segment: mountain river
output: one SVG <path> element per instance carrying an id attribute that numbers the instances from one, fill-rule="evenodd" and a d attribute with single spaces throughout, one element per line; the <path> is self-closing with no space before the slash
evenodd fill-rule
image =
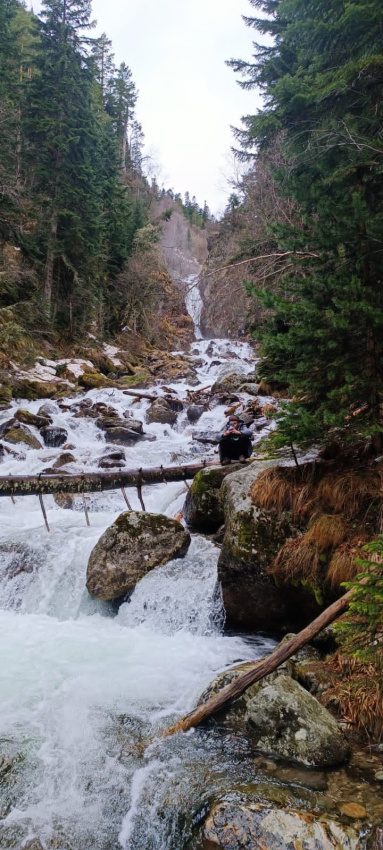
<path id="1" fill-rule="evenodd" d="M 232 783 L 244 783 L 252 759 L 245 742 L 231 740 L 216 731 L 195 731 L 166 740 L 158 734 L 194 706 L 201 692 L 219 671 L 239 660 L 256 658 L 272 650 L 274 642 L 261 636 L 250 639 L 225 634 L 221 602 L 215 576 L 219 549 L 208 539 L 195 534 L 188 555 L 148 574 L 121 608 L 91 599 L 84 586 L 88 556 L 102 533 L 126 507 L 120 490 L 87 496 L 90 526 L 86 525 L 82 501 L 76 497 L 69 511 L 58 506 L 51 495 L 44 497 L 51 531 L 47 533 L 37 497 L 0 498 L 0 628 L 2 652 L 0 671 L 0 845 L 3 850 L 16 848 L 82 850 L 180 850 L 192 846 L 196 828 L 208 810 L 213 795 Z M 226 421 L 223 406 L 205 412 L 195 427 L 190 425 L 183 411 L 174 427 L 145 423 L 145 432 L 156 437 L 154 442 L 138 442 L 134 448 L 125 448 L 126 468 L 177 464 L 214 456 L 214 448 L 192 440 L 193 431 L 218 431 Z M 95 471 L 106 448 L 104 435 L 91 419 L 75 418 L 70 406 L 78 404 L 79 396 L 66 400 L 66 411 L 53 401 L 53 424 L 65 428 L 77 462 L 66 469 Z M 229 358 L 245 373 L 255 370 L 253 350 L 246 342 L 197 340 L 191 349 L 204 363 L 197 368 L 200 386 L 210 385 Z M 39 450 L 17 447 L 18 457 L 7 455 L 1 467 L 1 475 L 35 473 L 52 464 L 62 450 L 46 448 Z M 144 488 L 145 509 L 174 517 L 182 507 L 186 492 L 184 482 Z M 113 405 L 121 415 L 130 407 L 143 423 L 149 402 L 138 402 L 115 388 L 85 392 L 84 398 Z M 43 401 L 20 401 L 1 414 L 0 423 L 20 407 L 36 413 Z M 126 491 L 134 509 L 140 510 L 135 489 Z M 170 384 L 182 397 L 187 392 L 184 383 Z"/>

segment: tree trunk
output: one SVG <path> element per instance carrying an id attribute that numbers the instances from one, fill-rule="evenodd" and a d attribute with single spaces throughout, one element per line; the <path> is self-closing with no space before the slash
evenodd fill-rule
<path id="1" fill-rule="evenodd" d="M 181 731 L 185 732 L 201 723 L 218 712 L 228 708 L 234 700 L 238 698 L 243 692 L 253 684 L 271 673 L 287 660 L 312 639 L 317 634 L 330 624 L 348 609 L 352 591 L 350 591 L 330 606 L 316 618 L 313 622 L 283 645 L 278 647 L 271 655 L 256 662 L 242 675 L 234 682 L 213 696 L 204 703 L 200 705 L 167 731 L 166 736 Z"/>
<path id="2" fill-rule="evenodd" d="M 57 207 L 54 207 L 51 217 L 50 228 L 49 245 L 47 253 L 44 287 L 44 297 L 48 304 L 51 306 L 52 296 L 54 261 L 55 257 L 54 246 L 56 241 L 58 224 L 58 211 Z"/>
<path id="3" fill-rule="evenodd" d="M 56 475 L 40 473 L 39 475 L 19 476 L 8 476 L 0 477 L 0 496 L 23 496 L 41 494 L 70 493 L 89 493 L 107 490 L 119 489 L 124 486 L 137 487 L 164 482 L 175 482 L 194 478 L 197 473 L 203 469 L 219 465 L 216 461 L 173 467 L 163 467 L 122 471 L 67 475 Z"/>

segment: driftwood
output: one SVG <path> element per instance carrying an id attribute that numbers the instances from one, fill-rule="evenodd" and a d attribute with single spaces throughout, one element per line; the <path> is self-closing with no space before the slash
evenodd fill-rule
<path id="1" fill-rule="evenodd" d="M 280 646 L 268 656 L 254 663 L 244 674 L 239 676 L 235 681 L 210 698 L 187 715 L 167 731 L 166 736 L 181 731 L 185 732 L 201 723 L 218 712 L 228 708 L 234 700 L 238 698 L 246 689 L 275 670 L 305 645 L 317 634 L 330 624 L 348 609 L 352 591 L 349 591 L 329 607 L 304 629 L 285 643 Z"/>
<path id="2" fill-rule="evenodd" d="M 169 404 L 173 404 L 185 406 L 190 406 L 196 403 L 194 400 L 188 399 L 180 399 L 176 396 L 172 396 L 171 394 L 159 395 L 152 394 L 148 393 L 139 393 L 132 390 L 124 390 L 123 393 L 129 396 L 132 396 L 137 399 L 143 399 L 152 401 L 156 401 L 160 399 L 167 401 Z M 199 393 L 203 392 L 203 390 L 194 391 L 196 396 Z"/>
<path id="3" fill-rule="evenodd" d="M 0 477 L 0 496 L 20 496 L 62 493 L 89 493 L 107 490 L 117 490 L 126 486 L 140 488 L 145 485 L 179 481 L 193 478 L 200 471 L 205 468 L 218 465 L 216 461 L 205 462 L 181 466 L 140 469 L 114 472 L 105 472 L 62 475 L 44 474 L 21 476 L 6 476 Z"/>

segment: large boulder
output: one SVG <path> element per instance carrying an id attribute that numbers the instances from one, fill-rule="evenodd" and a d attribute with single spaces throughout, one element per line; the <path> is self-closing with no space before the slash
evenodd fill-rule
<path id="1" fill-rule="evenodd" d="M 287 619 L 288 606 L 285 597 L 285 591 L 278 588 L 268 570 L 279 548 L 290 535 L 290 527 L 287 519 L 279 517 L 276 512 L 263 511 L 254 506 L 249 495 L 249 489 L 261 470 L 274 464 L 270 461 L 253 463 L 246 468 L 226 476 L 222 484 L 221 497 L 224 508 L 225 524 L 225 534 L 218 564 L 218 578 L 221 583 L 225 610 L 229 624 L 246 629 L 271 631 L 282 626 Z"/>
<path id="2" fill-rule="evenodd" d="M 232 368 L 228 372 L 226 371 L 218 376 L 211 389 L 211 394 L 226 393 L 234 392 L 240 388 L 244 381 L 244 373 L 239 371 L 238 366 L 234 369 Z"/>
<path id="3" fill-rule="evenodd" d="M 166 563 L 171 559 L 183 557 L 186 553 L 190 544 L 190 535 L 179 522 L 162 515 L 129 511 L 121 514 L 113 524 L 104 533 L 92 551 L 88 562 L 86 587 L 91 595 L 102 600 L 118 599 L 133 591 L 136 584 L 144 575 L 155 567 Z"/>
<path id="4" fill-rule="evenodd" d="M 148 424 L 153 423 L 169 424 L 172 425 L 177 421 L 177 413 L 173 411 L 171 405 L 166 399 L 158 398 L 150 405 L 146 414 L 146 420 Z"/>
<path id="5" fill-rule="evenodd" d="M 26 426 L 20 426 L 16 425 L 10 428 L 4 435 L 4 440 L 14 445 L 23 444 L 34 449 L 41 449 L 42 446 L 38 439 L 32 434 Z"/>
<path id="6" fill-rule="evenodd" d="M 220 495 L 224 507 L 225 523 L 225 534 L 218 563 L 218 578 L 221 583 L 224 607 L 229 625 L 248 631 L 295 631 L 315 618 L 321 609 L 310 589 L 286 585 L 278 586 L 269 571 L 272 562 L 279 549 L 292 533 L 288 515 L 281 515 L 275 510 L 267 511 L 259 508 L 252 503 L 249 493 L 251 485 L 262 470 L 274 465 L 273 461 L 256 461 L 240 471 L 227 475 L 223 481 Z"/>
<path id="7" fill-rule="evenodd" d="M 317 699 L 288 675 L 289 665 L 284 665 L 280 669 L 249 687 L 232 705 L 225 715 L 225 724 L 240 729 L 257 751 L 312 768 L 330 768 L 345 762 L 350 754 L 350 749 L 338 724 L 329 711 L 320 704 Z M 201 704 L 248 671 L 249 663 L 234 667 L 218 675 L 201 697 Z"/>
<path id="8" fill-rule="evenodd" d="M 256 802 L 240 802 L 231 800 L 218 803 L 213 809 L 205 823 L 203 833 L 205 850 L 243 850 L 241 848 L 269 850 L 327 850 L 357 850 L 362 846 L 359 839 L 360 831 L 329 816 L 322 815 L 318 818 L 309 813 L 261 805 Z"/>
<path id="9" fill-rule="evenodd" d="M 187 524 L 195 530 L 205 533 L 215 533 L 224 522 L 224 516 L 223 505 L 220 496 L 220 488 L 225 477 L 232 471 L 234 466 L 203 469 L 196 475 L 187 494 L 183 509 L 184 518 Z"/>

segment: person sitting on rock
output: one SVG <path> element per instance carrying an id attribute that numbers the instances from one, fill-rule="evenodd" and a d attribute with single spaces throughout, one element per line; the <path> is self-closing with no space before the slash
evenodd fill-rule
<path id="1" fill-rule="evenodd" d="M 245 463 L 247 459 L 252 454 L 251 431 L 243 424 L 238 416 L 232 414 L 229 419 L 224 431 L 219 441 L 219 451 L 220 461 L 222 465 L 230 464 L 232 460 L 237 460 L 241 463 Z"/>

